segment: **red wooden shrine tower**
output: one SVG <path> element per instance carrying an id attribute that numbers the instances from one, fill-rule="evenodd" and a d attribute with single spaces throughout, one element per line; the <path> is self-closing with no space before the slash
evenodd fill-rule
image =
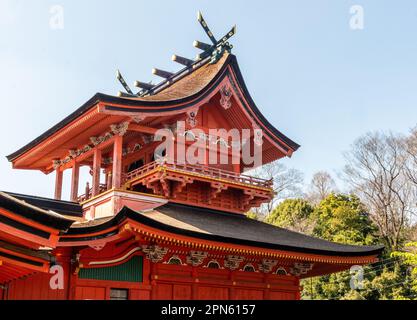
<path id="1" fill-rule="evenodd" d="M 235 27 L 219 41 L 214 38 L 200 14 L 198 19 L 213 43 L 194 42 L 203 51 L 195 61 L 174 55 L 173 59 L 185 67 L 175 74 L 154 68 L 153 73 L 165 78 L 158 86 L 136 81 L 139 92 L 135 95 L 118 72 L 118 78 L 127 91 L 116 97 L 98 93 L 82 106 L 46 132 L 8 157 L 14 168 L 36 170 L 56 174 L 55 199 L 49 199 L 6 192 L 0 192 L 0 299 L 300 299 L 299 279 L 346 270 L 352 266 L 375 262 L 383 247 L 365 247 L 337 244 L 289 231 L 247 218 L 245 212 L 273 198 L 272 182 L 253 177 L 243 172 L 248 165 L 242 146 L 249 146 L 262 165 L 292 154 L 299 146 L 271 125 L 259 111 L 249 94 L 228 40 L 235 33 Z M 71 201 L 61 201 L 64 170 L 71 170 Z M 91 178 L 87 186 L 79 186 L 80 167 L 90 167 Z M 237 148 L 229 133 L 234 130 L 242 135 L 244 130 L 250 132 Z M 189 161 L 188 155 L 197 155 L 198 161 Z M 211 155 L 228 161 L 211 161 Z M 213 134 L 211 129 L 225 129 Z"/>

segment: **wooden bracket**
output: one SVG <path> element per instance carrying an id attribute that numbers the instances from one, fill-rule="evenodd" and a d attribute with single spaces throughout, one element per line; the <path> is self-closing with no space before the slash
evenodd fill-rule
<path id="1" fill-rule="evenodd" d="M 216 199 L 219 194 L 223 191 L 228 189 L 228 186 L 222 183 L 216 182 L 212 182 L 210 186 L 211 187 L 209 201 L 208 201 L 210 205 L 212 202 L 212 200 Z"/>
<path id="2" fill-rule="evenodd" d="M 178 194 L 180 194 L 186 186 L 188 184 L 193 183 L 194 180 L 192 178 L 188 177 L 181 177 L 183 178 L 179 179 L 178 180 L 174 187 L 172 196 L 174 197 L 172 198 L 176 198 Z"/>

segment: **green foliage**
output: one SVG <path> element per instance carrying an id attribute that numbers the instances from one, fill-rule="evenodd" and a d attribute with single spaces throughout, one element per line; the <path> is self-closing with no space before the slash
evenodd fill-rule
<path id="1" fill-rule="evenodd" d="M 345 244 L 364 245 L 370 245 L 379 241 L 375 236 L 376 229 L 365 210 L 363 205 L 357 197 L 353 195 L 337 194 L 330 194 L 317 205 L 310 217 L 314 224 L 313 235 L 326 240 Z M 302 282 L 304 289 L 302 297 L 305 299 L 343 299 L 349 297 L 357 296 L 357 292 L 351 292 L 350 283 L 351 277 L 349 271 L 345 271 L 312 279 L 307 279 Z"/>
<path id="2" fill-rule="evenodd" d="M 246 216 L 249 218 L 254 220 L 258 220 L 258 216 L 254 211 L 250 211 L 246 213 Z"/>
<path id="3" fill-rule="evenodd" d="M 396 265 L 386 268 L 376 274 L 371 272 L 365 273 L 365 279 L 363 282 L 363 288 L 359 290 L 351 290 L 341 299 L 348 300 L 358 299 L 365 300 L 407 300 L 414 295 L 409 285 L 409 280 L 406 274 L 406 268 L 397 263 Z"/>
<path id="4" fill-rule="evenodd" d="M 412 288 L 413 291 L 417 293 L 417 242 L 410 242 L 405 245 L 405 249 L 408 251 L 397 252 L 393 252 L 391 255 L 394 257 L 397 257 L 403 259 L 403 261 L 406 265 L 410 267 L 411 272 L 410 273 L 410 280 Z"/>
<path id="5" fill-rule="evenodd" d="M 337 300 L 406 300 L 415 299 L 417 291 L 411 286 L 412 280 L 407 274 L 407 266 L 402 265 L 399 261 L 394 263 L 386 263 L 386 267 L 382 264 L 373 268 L 369 267 L 364 267 L 362 287 L 354 290 L 351 289 L 350 284 L 352 277 L 349 271 L 342 272 L 315 278 L 303 280 L 302 283 L 303 287 L 302 298 L 320 300 L 326 299 Z"/>
<path id="6" fill-rule="evenodd" d="M 304 280 L 302 280 L 303 291 L 302 294 L 302 299 L 309 300 L 340 299 L 340 297 L 350 290 L 349 283 L 349 272 L 342 272 L 333 274 Z"/>
<path id="7" fill-rule="evenodd" d="M 309 228 L 312 224 L 310 217 L 314 210 L 313 206 L 309 204 L 306 200 L 302 199 L 287 199 L 279 204 L 266 218 L 266 222 L 277 226 L 294 230 L 305 233 L 309 233 Z"/>
<path id="8" fill-rule="evenodd" d="M 364 206 L 356 195 L 330 194 L 315 206 L 304 199 L 289 199 L 282 202 L 267 216 L 266 222 L 282 227 L 309 234 L 333 242 L 356 245 L 371 245 L 383 242 L 382 238 L 378 238 L 378 230 L 371 220 Z M 382 300 L 393 299 L 400 300 L 417 299 L 417 243 L 409 243 L 407 252 L 393 252 L 390 260 L 384 260 L 379 264 L 364 267 L 362 287 L 352 291 L 350 282 L 352 278 L 349 270 L 324 276 L 302 280 L 301 284 L 303 288 L 302 299 L 368 300 Z M 412 273 L 408 274 L 408 267 L 412 266 Z M 399 257 L 403 260 L 394 260 Z"/>
<path id="9" fill-rule="evenodd" d="M 377 228 L 371 221 L 368 215 L 358 197 L 354 195 L 336 194 L 331 194 L 321 201 L 315 209 L 313 215 L 315 222 L 315 227 L 312 234 L 325 240 L 347 244 L 362 245 L 369 245 L 377 242 L 375 235 Z"/>

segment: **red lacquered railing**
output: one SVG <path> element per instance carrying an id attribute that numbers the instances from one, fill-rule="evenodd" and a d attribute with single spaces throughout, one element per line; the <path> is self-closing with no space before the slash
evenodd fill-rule
<path id="1" fill-rule="evenodd" d="M 89 188 L 89 187 L 87 184 L 86 192 L 85 194 L 78 196 L 78 202 L 83 202 L 91 198 L 92 198 L 92 194 L 93 188 Z M 107 185 L 105 184 L 100 184 L 99 189 L 98 195 L 99 194 L 100 194 L 106 191 L 107 191 Z"/>
<path id="2" fill-rule="evenodd" d="M 161 162 L 157 161 L 154 161 L 139 168 L 129 172 L 122 175 L 122 183 L 125 183 L 133 180 L 144 175 L 145 174 L 150 172 L 157 168 L 161 167 Z"/>
<path id="3" fill-rule="evenodd" d="M 178 163 L 165 160 L 161 160 L 150 163 L 137 169 L 123 175 L 123 183 L 127 183 L 140 177 L 158 168 L 165 168 L 186 173 L 187 174 L 200 175 L 203 177 L 207 177 L 228 180 L 231 182 L 266 188 L 272 188 L 273 183 L 272 179 L 268 180 L 237 173 L 213 167 L 201 165 L 182 163 Z"/>

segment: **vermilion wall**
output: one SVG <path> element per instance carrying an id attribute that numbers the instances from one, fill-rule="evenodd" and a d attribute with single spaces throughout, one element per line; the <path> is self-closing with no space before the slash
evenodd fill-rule
<path id="1" fill-rule="evenodd" d="M 232 300 L 236 299 L 249 300 L 290 300 L 299 299 L 300 293 L 299 281 L 297 277 L 286 275 L 266 274 L 258 272 L 231 271 L 227 269 L 212 269 L 201 267 L 192 267 L 188 265 L 154 264 L 147 259 L 143 259 L 143 282 L 139 283 L 112 281 L 78 279 L 77 275 L 72 274 L 65 269 L 64 290 L 52 290 L 49 285 L 52 274 L 36 274 L 29 276 L 25 279 L 14 280 L 8 284 L 8 290 L 5 298 L 12 300 L 50 299 L 55 300 L 69 299 L 84 300 L 106 300 L 110 298 L 110 288 L 129 289 L 129 299 L 136 300 L 158 299 L 163 300 L 179 299 L 184 300 Z M 2 295 L 0 290 L 0 300 Z"/>
<path id="2" fill-rule="evenodd" d="M 68 297 L 68 290 L 54 290 L 50 289 L 49 281 L 50 281 L 52 275 L 44 273 L 40 273 L 29 276 L 24 279 L 15 280 L 9 283 L 7 293 L 5 299 L 8 300 L 66 300 Z"/>
<path id="3" fill-rule="evenodd" d="M 223 269 L 194 268 L 186 266 L 169 265 L 159 264 L 154 267 L 151 275 L 152 295 L 152 299 L 163 299 L 220 300 L 267 300 L 271 299 L 288 300 L 298 300 L 300 291 L 298 278 L 291 276 L 283 276 L 272 274 L 268 274 L 237 271 L 231 271 Z"/>

